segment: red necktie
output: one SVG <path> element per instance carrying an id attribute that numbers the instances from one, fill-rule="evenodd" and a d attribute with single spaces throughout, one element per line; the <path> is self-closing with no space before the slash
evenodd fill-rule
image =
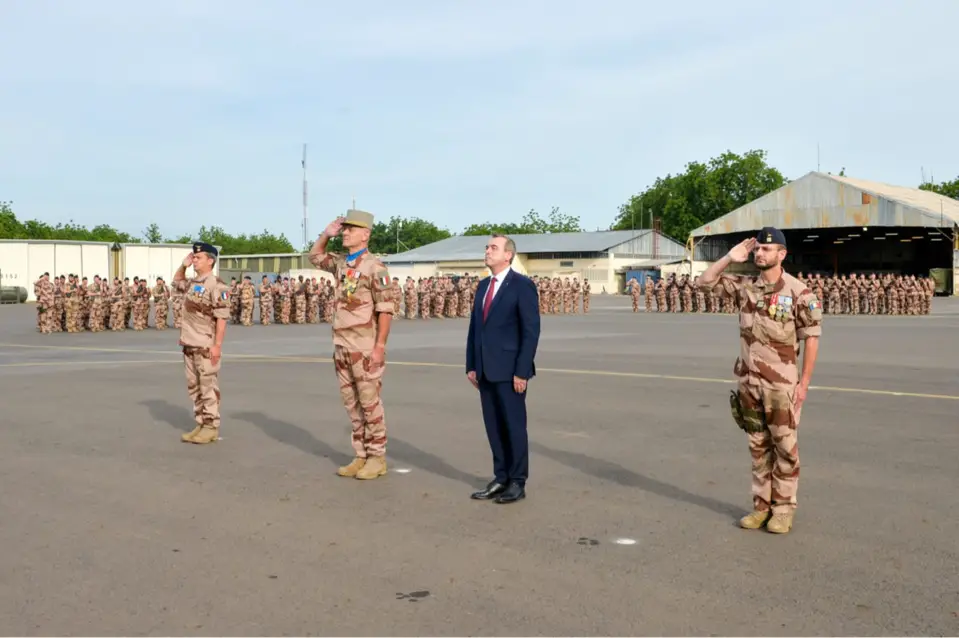
<path id="1" fill-rule="evenodd" d="M 494 289 L 496 281 L 495 277 L 491 278 L 487 293 L 484 300 L 483 317 L 484 323 L 486 319 L 490 309 L 491 303 L 493 297 Z"/>

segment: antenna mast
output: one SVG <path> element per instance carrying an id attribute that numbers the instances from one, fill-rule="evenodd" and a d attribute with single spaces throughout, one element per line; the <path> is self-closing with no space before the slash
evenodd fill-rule
<path id="1" fill-rule="evenodd" d="M 302 166 L 303 172 L 302 185 L 303 223 L 302 221 L 303 231 L 303 247 L 307 246 L 310 242 L 308 222 L 308 194 L 307 171 L 307 144 L 304 142 L 302 154 Z"/>

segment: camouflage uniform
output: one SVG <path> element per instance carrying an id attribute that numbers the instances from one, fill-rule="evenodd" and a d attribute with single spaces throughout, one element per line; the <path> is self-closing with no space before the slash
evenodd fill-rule
<path id="1" fill-rule="evenodd" d="M 338 469 L 338 475 L 371 480 L 386 473 L 385 457 L 387 441 L 387 427 L 381 395 L 385 365 L 374 365 L 372 359 L 378 331 L 378 315 L 394 313 L 393 289 L 387 267 L 366 249 L 349 262 L 344 254 L 311 252 L 310 261 L 316 267 L 332 274 L 336 283 L 333 326 L 334 364 L 344 406 L 352 423 L 352 444 L 356 458 L 349 465 Z M 350 210 L 344 223 L 366 224 L 372 229 L 372 214 Z"/>
<path id="2" fill-rule="evenodd" d="M 799 378 L 798 364 L 799 342 L 822 334 L 822 311 L 820 301 L 807 286 L 785 271 L 777 282 L 765 283 L 760 276 L 721 275 L 715 282 L 700 282 L 705 290 L 718 288 L 722 297 L 736 299 L 740 308 L 740 353 L 733 370 L 738 380 L 738 406 L 733 408 L 737 423 L 747 433 L 752 462 L 753 512 L 740 523 L 745 527 L 758 528 L 772 516 L 777 520 L 777 531 L 788 531 L 796 505 L 799 473 L 798 432 L 801 410 L 795 410 L 794 400 Z"/>
<path id="3" fill-rule="evenodd" d="M 253 326 L 253 316 L 255 292 L 251 279 L 249 277 L 245 277 L 242 283 L 239 287 L 240 307 L 240 323 L 244 326 Z"/>
<path id="4" fill-rule="evenodd" d="M 265 276 L 259 289 L 260 295 L 259 301 L 260 321 L 261 325 L 270 325 L 271 321 L 271 314 L 273 310 L 273 289 L 269 283 Z"/>
<path id="5" fill-rule="evenodd" d="M 627 287 L 632 301 L 632 312 L 638 312 L 639 306 L 639 300 L 640 286 L 638 282 L 635 278 L 631 278 L 627 283 Z"/>
<path id="6" fill-rule="evenodd" d="M 170 290 L 162 279 L 158 279 L 157 284 L 152 291 L 155 306 L 154 310 L 155 322 L 155 329 L 162 331 L 168 329 L 168 315 L 170 294 Z"/>
<path id="7" fill-rule="evenodd" d="M 193 403 L 196 428 L 181 437 L 184 442 L 202 444 L 216 442 L 219 437 L 221 396 L 217 380 L 223 359 L 213 363 L 210 350 L 215 344 L 217 320 L 230 321 L 232 308 L 229 288 L 225 282 L 211 272 L 203 276 L 196 276 L 191 279 L 174 280 L 173 287 L 184 295 L 182 323 L 179 344 L 183 350 L 185 375 L 187 380 L 187 391 Z M 216 249 L 208 244 L 198 242 L 193 245 L 194 252 L 207 252 L 216 257 Z"/>

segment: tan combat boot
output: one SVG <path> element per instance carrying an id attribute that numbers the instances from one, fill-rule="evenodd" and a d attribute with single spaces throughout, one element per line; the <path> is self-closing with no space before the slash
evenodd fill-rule
<path id="1" fill-rule="evenodd" d="M 761 529 L 771 517 L 771 511 L 767 510 L 765 511 L 754 511 L 740 519 L 739 526 L 745 529 Z"/>
<path id="2" fill-rule="evenodd" d="M 378 456 L 374 456 L 368 458 L 362 469 L 357 473 L 355 478 L 363 480 L 367 480 L 374 479 L 387 473 L 387 466 L 384 457 Z"/>
<path id="3" fill-rule="evenodd" d="M 202 428 L 202 425 L 197 425 L 191 432 L 181 435 L 181 441 L 186 442 L 192 442 L 193 437 L 194 437 L 199 433 Z"/>
<path id="4" fill-rule="evenodd" d="M 216 442 L 219 437 L 217 428 L 203 426 L 196 435 L 189 439 L 189 443 L 200 444 L 207 444 Z"/>
<path id="5" fill-rule="evenodd" d="M 794 512 L 792 511 L 775 513 L 766 526 L 768 532 L 779 534 L 787 534 L 791 529 L 793 524 Z"/>
<path id="6" fill-rule="evenodd" d="M 338 468 L 337 473 L 340 476 L 353 478 L 363 468 L 366 462 L 366 458 L 355 457 L 351 463 L 345 466 Z"/>

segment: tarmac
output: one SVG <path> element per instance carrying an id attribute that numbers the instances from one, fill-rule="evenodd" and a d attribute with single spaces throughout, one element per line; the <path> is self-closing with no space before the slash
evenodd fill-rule
<path id="1" fill-rule="evenodd" d="M 194 427 L 175 331 L 39 335 L 33 306 L 0 306 L 0 634 L 17 635 L 952 635 L 959 633 L 959 417 L 959 299 L 936 299 L 929 317 L 827 316 L 814 380 L 800 425 L 801 477 L 796 525 L 788 536 L 738 529 L 736 520 L 750 509 L 750 460 L 744 435 L 732 422 L 727 401 L 739 342 L 734 315 L 632 314 L 628 298 L 599 296 L 589 315 L 545 316 L 529 397 L 531 468 L 527 500 L 511 505 L 471 501 L 468 495 L 490 479 L 491 461 L 476 392 L 464 377 L 465 319 L 397 320 L 390 335 L 384 398 L 389 434 L 389 475 L 372 482 L 338 478 L 334 469 L 350 459 L 349 426 L 332 369 L 330 325 L 228 327 L 222 373 L 222 441 L 205 447 L 180 443 L 180 434 Z"/>

